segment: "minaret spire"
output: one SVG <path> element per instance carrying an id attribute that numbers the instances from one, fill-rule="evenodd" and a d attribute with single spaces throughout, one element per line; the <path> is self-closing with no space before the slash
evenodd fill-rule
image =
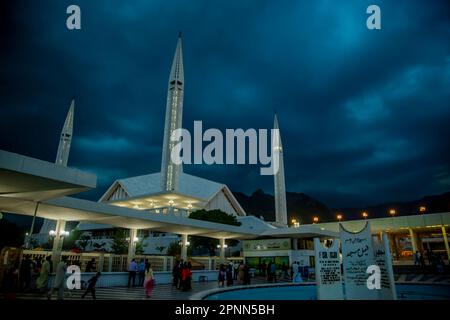
<path id="1" fill-rule="evenodd" d="M 181 32 L 178 38 L 175 54 L 173 60 L 168 83 L 168 94 L 167 98 L 164 135 L 162 161 L 161 166 L 161 187 L 163 191 L 174 191 L 178 189 L 179 179 L 180 174 L 182 171 L 182 165 L 177 165 L 171 162 L 171 155 L 175 142 L 170 142 L 170 137 L 173 131 L 182 127 L 183 98 L 184 94 L 184 72 L 182 52 L 182 43 Z"/>
<path id="2" fill-rule="evenodd" d="M 63 166 L 67 166 L 70 149 L 72 139 L 73 129 L 73 123 L 75 102 L 75 98 L 73 98 L 68 112 L 61 132 L 59 144 L 56 157 L 55 164 Z M 42 225 L 39 233 L 45 235 L 43 236 L 48 236 L 50 230 L 55 230 L 56 225 L 56 221 L 48 219 L 44 219 L 44 221 Z"/>
<path id="3" fill-rule="evenodd" d="M 284 172 L 283 149 L 281 140 L 281 136 L 279 132 L 279 125 L 277 115 L 275 112 L 274 119 L 274 129 L 278 131 L 276 135 L 276 139 L 274 142 L 272 153 L 272 157 L 278 157 L 278 165 L 279 163 L 278 171 L 274 175 L 274 184 L 275 206 L 275 214 L 276 220 L 275 222 L 279 225 L 287 226 L 287 208 L 286 201 L 285 178 Z"/>
<path id="4" fill-rule="evenodd" d="M 73 131 L 73 125 L 74 109 L 75 101 L 73 98 L 62 129 L 55 163 L 63 166 L 67 166 L 71 143 Z"/>

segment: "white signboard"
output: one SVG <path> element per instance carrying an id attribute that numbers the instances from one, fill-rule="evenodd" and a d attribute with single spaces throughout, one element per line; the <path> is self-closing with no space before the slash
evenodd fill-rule
<path id="1" fill-rule="evenodd" d="M 392 264 L 392 260 L 389 247 L 389 241 L 386 234 L 383 232 L 381 241 L 378 240 L 374 240 L 374 255 L 375 263 L 380 269 L 381 276 L 380 279 L 380 289 L 376 290 L 378 294 L 378 299 L 387 300 L 397 300 L 396 292 L 395 283 Z"/>
<path id="2" fill-rule="evenodd" d="M 378 295 L 377 290 L 370 290 L 367 286 L 367 280 L 369 275 L 366 272 L 369 266 L 374 264 L 374 256 L 373 243 L 371 235 L 370 226 L 369 222 L 367 222 L 364 228 L 358 232 L 351 232 L 345 229 L 341 223 L 340 225 L 340 237 L 342 245 L 342 251 L 345 289 L 346 300 L 368 300 L 377 299 Z"/>
<path id="3" fill-rule="evenodd" d="M 339 251 L 339 240 L 334 239 L 331 247 L 325 247 L 319 238 L 314 238 L 315 262 L 315 273 L 316 277 L 317 299 L 320 300 L 343 300 L 343 290 L 341 276 L 341 269 Z"/>

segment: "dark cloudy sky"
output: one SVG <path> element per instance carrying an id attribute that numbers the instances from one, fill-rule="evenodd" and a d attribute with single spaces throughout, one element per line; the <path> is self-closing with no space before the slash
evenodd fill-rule
<path id="1" fill-rule="evenodd" d="M 98 190 L 84 195 L 94 200 L 116 179 L 159 171 L 168 75 L 179 29 L 183 31 L 185 75 L 184 127 L 191 129 L 194 120 L 203 120 L 203 128 L 268 128 L 272 126 L 274 109 L 278 111 L 285 153 L 287 190 L 307 193 L 332 207 L 365 205 L 394 200 L 409 200 L 450 190 L 450 13 L 447 1 L 377 0 L 328 1 L 202 0 L 181 1 L 171 0 L 102 0 L 40 1 L 6 0 L 0 3 L 0 148 L 54 162 L 60 132 L 72 95 L 76 96 L 75 127 L 69 165 L 98 174 Z M 259 176 L 259 166 L 192 166 L 185 166 L 185 172 L 226 183 L 234 190 L 249 193 L 260 187 L 271 194 L 273 188 L 272 178 Z M 65 28 L 66 9 L 69 4 L 79 4 L 82 14 L 82 31 L 70 31 Z M 382 31 L 369 31 L 366 27 L 366 7 L 377 3 L 382 9 Z"/>

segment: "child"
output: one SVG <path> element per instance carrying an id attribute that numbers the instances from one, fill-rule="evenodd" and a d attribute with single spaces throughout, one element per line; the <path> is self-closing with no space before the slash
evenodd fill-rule
<path id="1" fill-rule="evenodd" d="M 95 286 L 98 279 L 101 275 L 101 272 L 97 272 L 95 276 L 88 280 L 88 286 L 85 292 L 82 296 L 81 298 L 83 298 L 90 292 L 91 292 L 93 299 L 96 300 L 95 291 Z"/>

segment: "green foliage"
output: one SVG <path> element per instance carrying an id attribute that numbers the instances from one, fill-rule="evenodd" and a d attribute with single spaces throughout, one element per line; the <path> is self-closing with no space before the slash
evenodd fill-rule
<path id="1" fill-rule="evenodd" d="M 240 226 L 241 222 L 237 221 L 236 217 L 232 215 L 226 213 L 220 210 L 216 209 L 217 210 L 199 210 L 192 212 L 189 216 L 189 218 L 194 219 L 213 222 L 225 224 L 229 225 Z"/>
<path id="2" fill-rule="evenodd" d="M 78 244 L 77 246 L 77 241 L 79 240 L 81 236 L 81 235 L 85 232 L 78 229 L 75 229 L 71 231 L 69 237 L 65 238 L 63 242 L 63 250 L 70 250 L 74 248 L 79 248 Z"/>
<path id="3" fill-rule="evenodd" d="M 104 247 L 106 244 L 106 242 L 102 242 L 101 244 L 96 242 L 94 244 L 93 242 L 93 247 L 97 250 L 99 251 L 104 248 Z"/>
<path id="4" fill-rule="evenodd" d="M 167 255 L 170 256 L 177 256 L 181 255 L 181 246 L 178 241 L 173 241 L 169 246 L 167 250 Z"/>
<path id="5" fill-rule="evenodd" d="M 126 254 L 128 250 L 128 243 L 127 239 L 128 235 L 127 231 L 123 229 L 117 229 L 114 233 L 113 237 L 113 241 L 111 247 L 111 249 L 112 253 L 119 254 Z"/>
<path id="6" fill-rule="evenodd" d="M 92 243 L 91 236 L 87 234 L 82 234 L 79 238 L 78 242 L 78 246 L 83 252 L 85 251 L 87 246 L 91 243 Z"/>
<path id="7" fill-rule="evenodd" d="M 147 245 L 147 244 L 144 245 L 143 243 L 146 238 L 144 238 L 142 239 L 136 243 L 135 253 L 138 255 L 140 255 L 144 253 L 144 250 Z"/>
<path id="8" fill-rule="evenodd" d="M 178 257 L 181 256 L 181 246 L 179 242 L 177 241 L 173 241 L 168 247 L 167 251 L 167 255 L 170 256 Z M 190 256 L 192 255 L 192 242 L 191 244 L 187 250 L 187 255 Z"/>
<path id="9" fill-rule="evenodd" d="M 226 213 L 220 210 L 216 209 L 217 210 L 200 210 L 193 212 L 189 216 L 189 218 L 200 220 L 213 222 L 225 224 L 229 225 L 240 226 L 241 222 L 237 221 L 236 217 L 232 215 Z M 191 236 L 191 243 L 192 247 L 197 248 L 201 247 L 206 248 L 209 252 L 210 257 L 216 255 L 216 249 L 219 242 L 217 239 L 207 238 L 208 237 Z M 238 241 L 236 240 L 228 240 L 227 243 L 228 245 L 233 246 L 237 245 Z"/>

